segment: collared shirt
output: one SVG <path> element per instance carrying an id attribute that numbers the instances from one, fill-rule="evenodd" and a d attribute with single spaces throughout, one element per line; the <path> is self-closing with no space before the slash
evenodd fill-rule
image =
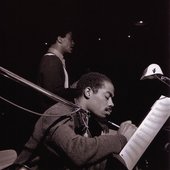
<path id="1" fill-rule="evenodd" d="M 61 61 L 63 65 L 63 68 L 65 76 L 65 80 L 64 87 L 67 88 L 69 87 L 69 81 L 68 74 L 66 69 L 64 56 L 57 50 L 53 48 L 49 48 L 48 52 L 50 52 L 46 54 L 50 55 L 50 53 L 52 53 L 56 55 Z"/>

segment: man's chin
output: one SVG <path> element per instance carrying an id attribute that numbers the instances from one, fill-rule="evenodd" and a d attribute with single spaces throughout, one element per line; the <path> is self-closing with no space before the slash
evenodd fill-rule
<path id="1" fill-rule="evenodd" d="M 68 50 L 68 53 L 72 53 L 73 49 L 72 48 Z"/>
<path id="2" fill-rule="evenodd" d="M 106 117 L 100 117 L 96 118 L 99 120 L 97 121 L 103 122 L 103 123 L 108 121 L 108 116 L 104 116 Z"/>

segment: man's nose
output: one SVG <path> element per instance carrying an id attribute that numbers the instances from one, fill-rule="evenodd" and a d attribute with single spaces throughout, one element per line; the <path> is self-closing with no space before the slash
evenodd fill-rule
<path id="1" fill-rule="evenodd" d="M 114 104 L 112 98 L 110 98 L 109 101 L 109 106 L 114 107 Z"/>
<path id="2" fill-rule="evenodd" d="M 72 44 L 74 47 L 75 43 L 72 39 Z"/>

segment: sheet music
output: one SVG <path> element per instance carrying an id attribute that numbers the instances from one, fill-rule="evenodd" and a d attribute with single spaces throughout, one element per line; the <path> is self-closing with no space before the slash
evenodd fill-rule
<path id="1" fill-rule="evenodd" d="M 170 99 L 169 97 L 161 96 L 153 105 L 150 111 L 140 125 L 136 131 L 128 142 L 122 150 L 119 155 L 122 157 L 125 162 L 128 169 L 128 170 L 132 170 L 142 155 L 154 138 L 166 121 L 169 118 L 170 114 Z"/>

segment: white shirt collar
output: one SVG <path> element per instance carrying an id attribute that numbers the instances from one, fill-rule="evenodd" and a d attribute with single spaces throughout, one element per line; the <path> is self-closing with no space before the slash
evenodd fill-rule
<path id="1" fill-rule="evenodd" d="M 53 53 L 54 54 L 59 57 L 62 62 L 64 59 L 64 57 L 58 50 L 51 47 L 50 47 L 48 51 L 49 52 Z"/>

